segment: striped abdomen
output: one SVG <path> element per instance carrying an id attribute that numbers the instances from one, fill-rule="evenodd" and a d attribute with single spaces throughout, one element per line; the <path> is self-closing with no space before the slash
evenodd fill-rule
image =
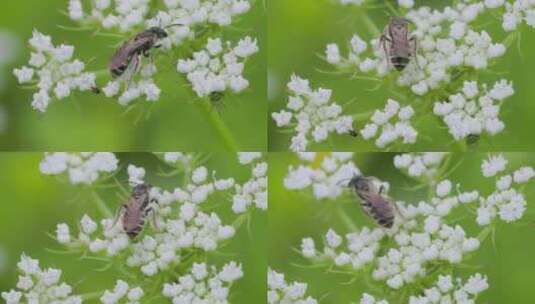
<path id="1" fill-rule="evenodd" d="M 143 229 L 146 215 L 147 211 L 139 208 L 135 208 L 138 206 L 127 206 L 124 212 L 123 217 L 123 228 L 126 234 L 131 238 L 135 238 Z"/>
<path id="2" fill-rule="evenodd" d="M 409 63 L 410 59 L 407 57 L 391 57 L 390 60 L 393 66 L 399 71 L 403 71 L 405 68 Z"/>
<path id="3" fill-rule="evenodd" d="M 377 222 L 381 226 L 387 228 L 391 228 L 394 223 L 395 214 L 392 206 L 389 201 L 388 201 L 379 194 L 363 195 L 358 194 L 362 201 L 362 206 L 365 212 Z"/>

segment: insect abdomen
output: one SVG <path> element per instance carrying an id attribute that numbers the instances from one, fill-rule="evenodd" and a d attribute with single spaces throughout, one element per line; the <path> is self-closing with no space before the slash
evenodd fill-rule
<path id="1" fill-rule="evenodd" d="M 127 65 L 120 65 L 120 66 L 113 68 L 110 70 L 113 77 L 119 77 L 124 74 L 125 71 L 127 67 Z"/>
<path id="2" fill-rule="evenodd" d="M 141 220 L 137 226 L 133 227 L 130 229 L 125 229 L 126 234 L 132 239 L 136 237 L 140 234 L 143 228 L 144 224 L 144 220 Z"/>
<path id="3" fill-rule="evenodd" d="M 142 211 L 136 206 L 133 208 L 127 209 L 124 214 L 123 221 L 123 228 L 126 234 L 131 238 L 135 238 L 142 230 L 144 226 L 145 219 Z"/>
<path id="4" fill-rule="evenodd" d="M 363 208 L 367 214 L 371 217 L 381 226 L 388 228 L 392 228 L 394 221 L 394 212 L 390 205 L 386 202 L 382 202 L 377 204 L 373 204 L 365 200 L 363 200 L 362 204 Z"/>
<path id="5" fill-rule="evenodd" d="M 408 57 L 401 57 L 397 56 L 399 57 L 391 57 L 391 61 L 392 65 L 397 69 L 395 70 L 401 71 L 405 69 L 405 68 L 408 64 L 410 60 Z"/>

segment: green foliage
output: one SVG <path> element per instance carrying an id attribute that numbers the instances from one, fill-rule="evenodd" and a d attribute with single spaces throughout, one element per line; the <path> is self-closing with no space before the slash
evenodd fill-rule
<path id="1" fill-rule="evenodd" d="M 399 14 L 398 10 L 384 5 L 395 1 L 372 1 L 363 7 L 338 5 L 337 1 L 325 0 L 312 1 L 304 0 L 287 1 L 273 0 L 270 4 L 268 20 L 270 32 L 268 44 L 270 83 L 270 113 L 282 109 L 287 101 L 286 84 L 293 73 L 310 80 L 314 87 L 325 87 L 333 90 L 332 100 L 342 105 L 345 114 L 356 115 L 356 128 L 362 128 L 374 110 L 382 107 L 388 98 L 394 98 L 404 105 L 411 105 L 416 111 L 414 127 L 419 131 L 418 143 L 408 146 L 393 146 L 390 151 L 497 151 L 505 149 L 512 151 L 533 149 L 535 144 L 531 139 L 529 126 L 533 125 L 532 114 L 535 110 L 535 104 L 531 101 L 535 96 L 530 80 L 535 69 L 535 61 L 524 55 L 535 52 L 535 40 L 532 29 L 524 25 L 516 32 L 509 34 L 503 31 L 500 18 L 493 13 L 486 12 L 477 19 L 477 30 L 486 30 L 496 42 L 505 42 L 508 47 L 506 54 L 487 70 L 476 75 L 466 71 L 443 91 L 420 99 L 406 89 L 395 85 L 391 76 L 380 80 L 364 75 L 338 72 L 323 59 L 326 44 L 337 43 L 343 48 L 352 35 L 357 33 L 366 41 L 378 35 L 392 15 Z M 495 136 L 482 136 L 475 144 L 469 145 L 464 141 L 454 142 L 442 120 L 432 114 L 432 102 L 441 100 L 447 92 L 453 91 L 467 78 L 491 83 L 503 77 L 513 81 L 515 94 L 505 101 L 500 115 L 506 126 L 505 131 Z M 310 149 L 317 151 L 335 150 L 340 151 L 378 151 L 373 141 L 334 135 L 325 143 L 311 145 Z M 287 151 L 292 134 L 283 133 L 270 117 L 269 126 L 270 150 L 275 151 Z M 444 7 L 444 1 L 431 0 L 427 1 L 416 1 L 416 7 L 423 5 L 439 8 Z"/>
<path id="2" fill-rule="evenodd" d="M 104 255 L 86 252 L 68 251 L 54 240 L 56 225 L 62 221 L 71 225 L 72 233 L 76 233 L 79 219 L 86 213 L 96 220 L 115 213 L 124 200 L 128 177 L 124 170 L 102 183 L 89 187 L 75 186 L 61 182 L 56 178 L 39 174 L 39 164 L 43 153 L 1 153 L 0 158 L 0 167 L 4 170 L 0 180 L 3 186 L 0 191 L 3 203 L 0 209 L 0 290 L 5 291 L 14 287 L 17 281 L 16 264 L 22 252 L 40 260 L 42 267 L 53 267 L 63 270 L 62 279 L 72 285 L 75 293 L 84 295 L 88 303 L 98 303 L 103 290 L 113 288 L 117 278 L 142 286 L 151 303 L 169 303 L 168 299 L 161 297 L 162 281 L 170 282 L 174 279 L 169 272 L 159 274 L 151 279 L 141 275 L 137 269 L 128 267 L 120 262 L 126 259 L 118 257 L 109 258 Z M 188 270 L 187 265 L 193 262 L 206 262 L 220 267 L 231 259 L 243 264 L 244 277 L 234 284 L 229 299 L 234 303 L 256 303 L 256 299 L 263 298 L 266 292 L 265 275 L 266 269 L 267 217 L 265 212 L 255 210 L 237 217 L 230 209 L 231 204 L 226 197 L 215 195 L 203 208 L 217 213 L 224 223 L 235 223 L 236 235 L 220 247 L 216 252 L 208 254 L 193 252 L 175 270 L 177 274 L 183 274 Z M 146 181 L 170 190 L 185 183 L 178 171 L 158 160 L 152 153 L 119 153 L 120 169 L 130 163 L 145 167 L 147 171 Z M 234 154 L 213 153 L 204 164 L 222 176 L 233 176 L 238 182 L 248 179 L 250 167 L 239 165 Z M 110 211 L 104 211 L 98 204 L 102 204 Z M 147 224 L 147 229 L 153 229 Z"/>
<path id="3" fill-rule="evenodd" d="M 308 294 L 318 299 L 323 298 L 322 303 L 357 303 L 362 293 L 366 292 L 381 298 L 387 298 L 392 303 L 405 303 L 409 293 L 403 294 L 384 287 L 370 277 L 372 266 L 357 272 L 333 266 L 332 262 L 312 264 L 299 253 L 301 240 L 306 237 L 313 237 L 317 242 L 317 249 L 321 249 L 320 241 L 330 227 L 341 235 L 354 231 L 358 227 L 366 226 L 375 227 L 373 221 L 364 214 L 357 200 L 349 191 L 337 200 L 327 200 L 319 201 L 312 196 L 302 191 L 291 191 L 283 187 L 283 178 L 287 175 L 288 166 L 300 163 L 293 153 L 270 153 L 270 180 L 269 191 L 270 203 L 268 232 L 270 236 L 269 243 L 270 266 L 278 271 L 285 273 L 288 280 L 308 283 Z M 465 278 L 476 272 L 488 275 L 489 289 L 478 299 L 478 303 L 513 303 L 526 304 L 531 303 L 535 293 L 531 288 L 530 282 L 535 272 L 535 263 L 529 254 L 535 249 L 535 241 L 533 221 L 535 214 L 532 201 L 535 197 L 535 190 L 527 187 L 524 192 L 528 203 L 527 210 L 522 220 L 511 224 L 500 222 L 495 226 L 495 233 L 491 233 L 493 229 L 483 229 L 476 224 L 474 210 L 461 206 L 449 217 L 464 228 L 468 235 L 477 235 L 482 229 L 486 234 L 479 234 L 482 244 L 480 249 L 466 257 L 462 264 L 455 267 L 437 264 L 433 274 L 420 281 L 421 286 L 412 286 L 407 289 L 413 294 L 423 286 L 429 286 L 438 273 L 449 273 Z M 389 197 L 407 202 L 417 202 L 427 198 L 431 190 L 401 173 L 392 164 L 394 153 L 357 153 L 354 158 L 356 164 L 364 174 L 374 176 L 390 183 Z M 458 153 L 452 155 L 448 167 L 444 172 L 454 185 L 460 183 L 463 190 L 477 190 L 484 194 L 494 189 L 493 179 L 486 179 L 481 176 L 480 165 L 487 155 L 480 153 Z M 511 168 L 535 164 L 535 155 L 527 153 L 505 153 Z M 404 296 L 405 301 L 399 300 Z"/>
<path id="4" fill-rule="evenodd" d="M 237 95 L 227 94 L 221 101 L 224 105 L 218 110 L 206 105 L 195 97 L 184 76 L 176 72 L 177 54 L 167 55 L 158 54 L 156 60 L 159 71 L 155 80 L 163 91 L 160 100 L 152 104 L 138 99 L 130 108 L 121 107 L 115 99 L 89 93 L 76 93 L 64 102 L 54 102 L 45 114 L 38 113 L 31 108 L 32 91 L 22 89 L 11 74 L 12 68 L 28 63 L 29 53 L 24 46 L 34 28 L 53 37 L 55 43 L 66 43 L 76 46 L 75 56 L 86 62 L 91 61 L 86 69 L 100 72 L 96 82 L 102 86 L 108 81 L 107 63 L 119 44 L 129 38 L 133 33 L 119 35 L 82 29 L 61 12 L 66 12 L 68 1 L 62 0 L 45 1 L 6 1 L 0 14 L 2 28 L 12 31 L 19 37 L 21 50 L 16 62 L 9 66 L 4 67 L 7 80 L 6 91 L 0 93 L 0 103 L 6 107 L 9 118 L 8 132 L 0 135 L 0 148 L 4 150 L 49 150 L 51 146 L 56 150 L 108 150 L 133 151 L 170 150 L 203 151 L 262 150 L 266 148 L 266 109 L 265 96 L 266 86 L 265 11 L 260 2 L 255 1 L 250 11 L 239 18 L 233 27 L 219 30 L 215 34 L 225 39 L 235 41 L 248 34 L 258 38 L 260 51 L 248 62 L 244 77 L 248 79 L 251 85 L 244 93 Z M 202 41 L 198 41 L 192 48 L 200 47 Z M 185 55 L 187 50 L 180 50 L 180 55 Z"/>

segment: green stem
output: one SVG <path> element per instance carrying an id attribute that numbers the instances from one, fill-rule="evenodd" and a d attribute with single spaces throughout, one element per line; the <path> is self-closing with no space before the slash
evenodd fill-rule
<path id="1" fill-rule="evenodd" d="M 85 301 L 90 300 L 97 299 L 104 293 L 102 292 L 91 292 L 93 293 L 88 293 L 80 295 L 82 299 L 83 300 Z"/>
<path id="2" fill-rule="evenodd" d="M 349 230 L 354 231 L 358 231 L 358 229 L 357 227 L 350 217 L 346 214 L 342 208 L 337 206 L 336 208 L 336 212 L 342 221 L 347 227 Z"/>
<path id="3" fill-rule="evenodd" d="M 376 25 L 373 21 L 364 10 L 360 10 L 360 15 L 364 23 L 373 36 L 379 36 L 381 33 L 381 31 Z"/>
<path id="4" fill-rule="evenodd" d="M 208 100 L 204 100 L 197 102 L 199 107 L 210 123 L 219 134 L 227 151 L 236 152 L 240 151 L 237 143 L 235 139 L 229 129 L 221 118 L 219 114 L 210 103 Z"/>
<path id="5" fill-rule="evenodd" d="M 98 208 L 106 218 L 113 218 L 113 213 L 101 198 L 95 191 L 92 191 L 92 194 L 96 202 Z"/>

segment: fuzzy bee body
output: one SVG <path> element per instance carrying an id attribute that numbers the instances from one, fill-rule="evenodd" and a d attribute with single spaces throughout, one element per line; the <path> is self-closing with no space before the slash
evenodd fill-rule
<path id="1" fill-rule="evenodd" d="M 151 202 L 149 193 L 151 187 L 146 184 L 141 184 L 134 187 L 131 197 L 122 207 L 121 218 L 122 216 L 122 226 L 125 233 L 132 239 L 139 235 L 143 229 L 146 218 L 152 210 Z"/>
<path id="2" fill-rule="evenodd" d="M 382 195 L 382 189 L 377 189 L 371 178 L 356 175 L 349 181 L 348 185 L 354 190 L 356 194 L 362 201 L 361 205 L 366 214 L 372 218 L 381 226 L 386 228 L 390 228 L 393 226 L 395 218 L 395 212 L 394 207 L 391 202 Z"/>
<path id="3" fill-rule="evenodd" d="M 410 35 L 408 26 L 409 22 L 407 19 L 397 17 L 393 17 L 390 21 L 379 40 L 387 58 L 388 63 L 392 65 L 397 71 L 403 71 L 409 63 L 412 57 L 416 58 L 417 44 L 416 37 Z"/>
<path id="4" fill-rule="evenodd" d="M 140 56 L 149 57 L 151 49 L 161 47 L 156 43 L 161 39 L 168 37 L 167 33 L 163 28 L 157 27 L 153 27 L 139 33 L 133 38 L 125 42 L 116 52 L 112 57 L 109 64 L 109 70 L 112 76 L 115 78 L 122 76 L 131 65 L 134 64 L 134 71 L 136 70 L 139 64 Z"/>

